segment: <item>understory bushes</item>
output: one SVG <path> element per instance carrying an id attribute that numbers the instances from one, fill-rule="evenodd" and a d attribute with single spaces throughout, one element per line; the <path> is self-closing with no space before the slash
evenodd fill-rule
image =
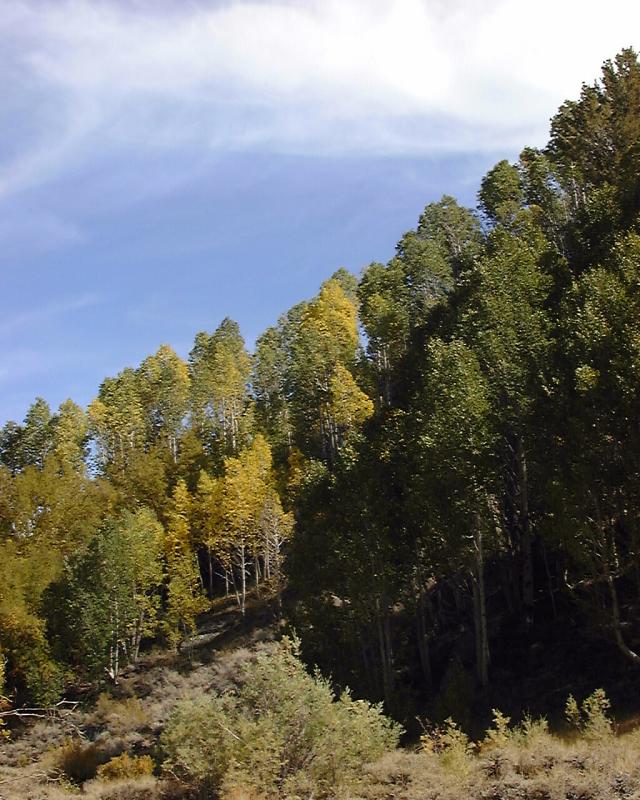
<path id="1" fill-rule="evenodd" d="M 609 714 L 609 698 L 599 689 L 585 699 L 569 697 L 564 713 L 568 724 L 561 734 L 552 733 L 544 719 L 527 718 L 515 724 L 506 715 L 495 709 L 491 727 L 475 742 L 453 719 L 436 726 L 425 723 L 423 735 L 415 747 L 398 748 L 401 727 L 384 717 L 379 706 L 354 699 L 348 692 L 336 698 L 328 679 L 308 673 L 298 657 L 298 643 L 286 640 L 282 642 L 266 641 L 219 653 L 212 663 L 158 664 L 124 677 L 112 694 L 101 694 L 93 708 L 79 709 L 66 719 L 39 723 L 5 743 L 0 764 L 0 794 L 7 800 L 64 800 L 79 796 L 93 800 L 431 800 L 640 800 L 640 728 L 619 736 Z M 31 737 L 38 740 L 38 750 L 26 741 Z"/>
<path id="2" fill-rule="evenodd" d="M 359 782 L 364 765 L 377 759 L 397 746 L 401 728 L 382 715 L 381 707 L 353 699 L 346 691 L 336 700 L 329 682 L 318 674 L 309 675 L 298 657 L 298 645 L 286 640 L 270 655 L 261 655 L 246 666 L 239 689 L 226 694 L 206 696 L 180 703 L 168 721 L 160 743 L 165 754 L 164 768 L 182 782 L 208 792 L 219 792 L 223 798 L 257 797 L 267 799 L 304 797 L 329 798 L 347 792 Z"/>
<path id="3" fill-rule="evenodd" d="M 352 795 L 354 800 L 441 800 L 610 800 L 623 797 L 635 800 L 640 799 L 640 729 L 616 737 L 612 722 L 608 716 L 609 702 L 602 690 L 597 690 L 580 704 L 570 697 L 565 712 L 570 728 L 562 737 L 551 733 L 545 719 L 529 719 L 512 726 L 509 718 L 495 709 L 493 725 L 479 742 L 472 742 L 450 718 L 441 726 L 428 729 L 422 737 L 420 752 L 397 751 L 387 754 L 375 764 L 367 766 L 358 792 Z"/>

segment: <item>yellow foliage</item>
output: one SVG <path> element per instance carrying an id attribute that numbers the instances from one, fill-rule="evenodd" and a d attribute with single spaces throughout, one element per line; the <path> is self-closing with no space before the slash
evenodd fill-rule
<path id="1" fill-rule="evenodd" d="M 358 343 L 357 310 L 355 305 L 347 296 L 337 280 L 330 280 L 324 283 L 317 297 L 306 306 L 301 319 L 301 333 L 313 338 L 316 354 L 325 367 L 331 367 L 340 362 L 350 362 L 354 357 Z"/>
<path id="2" fill-rule="evenodd" d="M 200 474 L 196 495 L 193 507 L 193 517 L 197 533 L 197 542 L 221 558 L 226 548 L 226 541 L 223 528 L 223 509 L 222 505 L 224 481 L 209 475 L 203 470 Z"/>
<path id="3" fill-rule="evenodd" d="M 338 364 L 331 377 L 330 384 L 330 402 L 331 414 L 337 426 L 347 430 L 360 425 L 374 413 L 374 406 L 371 400 L 358 386 L 352 375 L 342 364 Z"/>
<path id="4" fill-rule="evenodd" d="M 257 535 L 258 522 L 266 501 L 273 489 L 272 459 L 269 445 L 263 435 L 256 435 L 251 447 L 244 449 L 237 458 L 230 458 L 225 461 L 225 471 L 222 495 L 222 525 L 230 542 L 243 538 L 247 544 Z"/>
<path id="5" fill-rule="evenodd" d="M 191 537 L 190 518 L 192 510 L 192 500 L 185 481 L 181 478 L 175 486 L 172 496 L 170 509 L 168 513 L 168 523 L 165 538 L 165 553 L 169 562 L 180 556 L 191 553 Z"/>
<path id="6" fill-rule="evenodd" d="M 153 773 L 154 763 L 151 757 L 147 755 L 136 757 L 131 757 L 126 751 L 98 768 L 97 773 L 98 777 L 105 781 L 111 781 L 131 779 L 150 775 Z"/>

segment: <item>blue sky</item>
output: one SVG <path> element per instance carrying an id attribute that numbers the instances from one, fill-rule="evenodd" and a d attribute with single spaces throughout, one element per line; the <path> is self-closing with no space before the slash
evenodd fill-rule
<path id="1" fill-rule="evenodd" d="M 472 205 L 481 175 L 501 157 L 514 157 L 525 144 L 544 144 L 550 115 L 564 98 L 577 95 L 581 81 L 596 78 L 601 61 L 629 43 L 630 32 L 640 31 L 640 9 L 626 0 L 601 3 L 541 0 L 534 4 L 493 0 L 299 0 L 295 2 L 190 2 L 186 0 L 0 0 L 0 65 L 4 79 L 0 118 L 0 422 L 22 418 L 34 396 L 44 396 L 54 407 L 69 396 L 85 405 L 94 395 L 102 378 L 139 362 L 165 341 L 185 356 L 197 330 L 213 330 L 226 314 L 238 320 L 249 343 L 292 304 L 315 293 L 321 281 L 341 265 L 357 272 L 372 260 L 388 260 L 400 235 L 414 224 L 423 206 L 447 192 Z"/>

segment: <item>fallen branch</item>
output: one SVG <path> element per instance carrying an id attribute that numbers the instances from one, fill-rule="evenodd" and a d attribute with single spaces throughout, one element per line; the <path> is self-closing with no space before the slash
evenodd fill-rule
<path id="1" fill-rule="evenodd" d="M 26 717 L 46 718 L 57 717 L 61 718 L 63 714 L 75 711 L 79 704 L 79 701 L 63 700 L 50 707 L 24 707 L 0 712 L 0 719 L 11 717 L 15 717 L 19 718 Z"/>

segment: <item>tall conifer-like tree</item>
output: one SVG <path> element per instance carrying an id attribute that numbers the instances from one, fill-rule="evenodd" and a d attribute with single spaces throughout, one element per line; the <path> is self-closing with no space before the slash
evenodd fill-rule
<path id="1" fill-rule="evenodd" d="M 191 415 L 192 425 L 208 449 L 219 461 L 226 456 L 237 453 L 250 427 L 248 412 L 250 407 L 249 396 L 249 383 L 252 365 L 237 323 L 226 317 L 213 334 L 198 333 L 189 360 L 191 379 Z"/>
<path id="2" fill-rule="evenodd" d="M 101 384 L 98 396 L 89 406 L 88 410 L 91 426 L 97 445 L 99 459 L 103 468 L 110 468 L 116 471 L 124 472 L 133 453 L 137 450 L 143 448 L 146 440 L 146 427 L 143 402 L 141 397 L 138 376 L 135 370 L 127 368 L 114 378 L 108 378 Z"/>
<path id="3" fill-rule="evenodd" d="M 190 379 L 187 366 L 169 346 L 163 344 L 155 354 L 145 359 L 138 370 L 138 378 L 140 386 L 140 395 L 146 417 L 147 431 L 147 439 L 150 443 L 163 442 L 167 447 L 175 464 L 178 459 L 178 444 L 188 410 L 190 387 Z"/>

